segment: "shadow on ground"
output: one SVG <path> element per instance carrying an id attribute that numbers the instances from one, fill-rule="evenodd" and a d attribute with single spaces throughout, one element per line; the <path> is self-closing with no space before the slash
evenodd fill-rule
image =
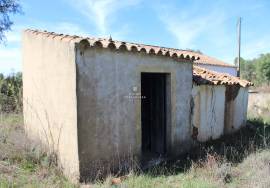
<path id="1" fill-rule="evenodd" d="M 200 163 L 207 160 L 209 156 L 211 156 L 223 160 L 225 160 L 233 165 L 236 165 L 240 163 L 249 155 L 261 149 L 270 148 L 270 124 L 265 123 L 262 119 L 252 119 L 247 122 L 247 126 L 236 132 L 230 135 L 226 135 L 217 140 L 210 141 L 205 143 L 198 143 L 196 147 L 194 147 L 187 153 L 178 157 L 175 159 L 163 162 L 144 171 L 147 175 L 152 176 L 167 175 L 167 176 L 184 172 L 190 169 L 193 163 Z"/>

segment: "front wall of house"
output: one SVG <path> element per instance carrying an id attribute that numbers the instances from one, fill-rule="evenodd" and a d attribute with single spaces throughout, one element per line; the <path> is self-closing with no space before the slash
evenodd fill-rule
<path id="1" fill-rule="evenodd" d="M 58 154 L 58 158 L 61 166 L 65 174 L 77 183 L 79 176 L 79 167 L 77 141 L 76 93 L 76 79 L 75 54 L 74 45 L 67 42 L 62 42 L 46 35 L 34 34 L 25 32 L 23 36 L 23 100 L 25 128 L 29 138 L 35 141 L 40 142 L 51 152 Z"/>
<path id="2" fill-rule="evenodd" d="M 106 49 L 87 49 L 82 53 L 77 51 L 77 89 L 78 111 L 79 156 L 82 175 L 87 175 L 91 174 L 91 169 L 95 168 L 100 169 L 101 162 L 106 165 L 106 161 L 110 161 L 111 164 L 119 165 L 119 161 L 135 156 L 139 157 L 141 153 L 141 100 L 132 98 L 132 95 L 140 94 L 141 86 L 141 72 L 150 72 L 169 73 L 170 77 L 169 81 L 171 86 L 170 89 L 171 95 L 170 100 L 171 104 L 170 113 L 170 125 L 167 127 L 171 134 L 167 134 L 168 149 L 171 154 L 176 155 L 186 150 L 191 145 L 190 128 L 190 104 L 192 85 L 192 64 L 189 62 L 177 62 L 168 57 L 154 56 L 139 53 L 121 52 L 117 52 Z M 121 165 L 125 165 L 124 161 Z"/>
<path id="3" fill-rule="evenodd" d="M 219 85 L 194 85 L 192 93 L 193 93 L 193 98 L 194 104 L 192 116 L 192 125 L 197 128 L 198 131 L 197 140 L 203 142 L 212 139 L 216 139 L 220 137 L 223 133 L 224 125 L 224 120 L 225 98 L 225 86 Z"/>

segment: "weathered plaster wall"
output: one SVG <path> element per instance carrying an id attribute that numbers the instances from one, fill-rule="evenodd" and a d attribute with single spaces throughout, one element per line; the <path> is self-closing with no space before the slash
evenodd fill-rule
<path id="1" fill-rule="evenodd" d="M 212 65 L 200 64 L 196 64 L 199 66 L 203 68 L 204 68 L 214 71 L 222 73 L 227 73 L 233 76 L 237 76 L 237 68 L 235 67 L 228 67 L 220 66 Z"/>
<path id="2" fill-rule="evenodd" d="M 192 85 L 192 63 L 188 62 L 177 62 L 170 58 L 146 55 L 141 53 L 117 52 L 106 49 L 87 49 L 82 53 L 77 51 L 77 82 L 78 116 L 79 154 L 81 171 L 84 176 L 91 175 L 93 168 L 101 169 L 103 164 L 106 169 L 106 164 L 104 161 L 110 161 L 111 164 L 116 163 L 116 166 L 126 166 L 125 162 L 118 163 L 119 161 L 134 155 L 139 157 L 141 153 L 141 103 L 140 99 L 131 99 L 127 97 L 136 93 L 140 94 L 141 86 L 141 72 L 151 72 L 170 73 L 169 77 L 171 97 L 169 101 L 171 105 L 169 109 L 170 116 L 167 134 L 167 141 L 169 153 L 176 155 L 186 150 L 191 145 L 190 128 L 190 104 Z M 138 88 L 134 93 L 134 87 Z M 103 160 L 102 164 L 98 162 Z"/>
<path id="3" fill-rule="evenodd" d="M 77 181 L 79 174 L 79 169 L 77 139 L 76 85 L 75 46 L 66 42 L 54 39 L 45 35 L 38 35 L 25 32 L 23 35 L 23 75 L 24 117 L 26 133 L 31 139 L 42 142 L 49 150 L 53 150 L 58 153 L 59 161 L 63 169 L 65 174 L 73 180 Z"/>
<path id="4" fill-rule="evenodd" d="M 192 126 L 196 127 L 198 131 L 197 140 L 203 142 L 212 139 L 216 139 L 220 137 L 223 133 L 224 125 L 224 119 L 225 97 L 225 86 L 214 85 L 200 85 L 198 86 L 194 84 L 192 92 L 194 105 L 193 107 L 192 120 Z"/>
<path id="5" fill-rule="evenodd" d="M 239 86 L 227 86 L 226 91 L 226 95 L 225 116 L 225 125 L 224 129 L 225 133 L 231 133 L 237 130 L 238 130 L 246 124 L 247 115 L 248 97 L 248 87 L 244 88 Z"/>

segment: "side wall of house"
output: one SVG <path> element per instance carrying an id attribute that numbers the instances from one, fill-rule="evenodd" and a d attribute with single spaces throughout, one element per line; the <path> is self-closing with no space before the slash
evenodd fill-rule
<path id="1" fill-rule="evenodd" d="M 43 35 L 24 32 L 23 37 L 23 93 L 25 129 L 29 138 L 35 141 L 34 143 L 41 142 L 49 152 L 56 152 L 61 166 L 63 167 L 64 173 L 74 181 L 78 181 L 79 173 L 78 151 L 77 136 L 77 123 L 76 100 L 76 77 L 75 54 L 75 49 L 73 44 L 56 39 Z"/>
<path id="2" fill-rule="evenodd" d="M 225 133 L 231 133 L 238 130 L 246 124 L 247 116 L 248 96 L 248 87 L 244 88 L 245 87 L 235 86 L 227 86 L 226 93 L 226 98 L 225 121 L 225 125 L 224 129 Z"/>
<path id="3" fill-rule="evenodd" d="M 177 62 L 170 58 L 161 56 L 153 56 L 140 53 L 121 52 L 111 51 L 108 49 L 94 49 L 90 48 L 83 52 L 85 53 L 77 52 L 77 67 L 78 123 L 79 147 L 80 168 L 82 175 L 86 177 L 93 175 L 94 169 L 98 170 L 107 169 L 106 162 L 107 161 L 116 166 L 129 166 L 124 162 L 119 162 L 133 156 L 140 157 L 141 153 L 141 100 L 132 97 L 140 95 L 141 87 L 141 72 L 156 72 L 169 74 L 168 79 L 168 84 L 171 95 L 168 95 L 169 111 L 167 134 L 167 149 L 170 154 L 176 155 L 184 151 L 189 148 L 191 144 L 190 129 L 190 104 L 192 85 L 192 63 L 188 62 Z"/>
<path id="4" fill-rule="evenodd" d="M 223 135 L 224 123 L 225 96 L 225 86 L 213 85 L 194 85 L 192 90 L 194 104 L 193 108 L 192 119 L 192 125 L 197 128 L 198 131 L 197 140 L 203 142 L 212 139 L 216 139 Z"/>

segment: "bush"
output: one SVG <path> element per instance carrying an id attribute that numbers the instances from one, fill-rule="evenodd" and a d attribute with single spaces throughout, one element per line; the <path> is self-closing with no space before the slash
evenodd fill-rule
<path id="1" fill-rule="evenodd" d="M 2 74 L 0 74 L 0 112 L 7 112 L 5 113 L 14 112 L 21 112 L 22 110 L 22 74 L 19 72 L 15 74 L 12 74 L 6 77 Z"/>

